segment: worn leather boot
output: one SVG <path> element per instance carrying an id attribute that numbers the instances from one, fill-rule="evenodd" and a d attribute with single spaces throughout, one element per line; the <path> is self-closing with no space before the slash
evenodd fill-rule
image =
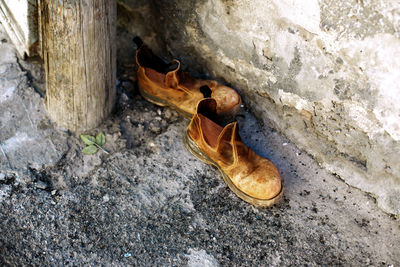
<path id="1" fill-rule="evenodd" d="M 195 156 L 206 163 L 216 166 L 222 174 L 224 180 L 231 190 L 243 200 L 256 206 L 263 207 L 270 206 L 279 200 L 282 196 L 282 188 L 281 179 L 277 169 L 270 161 L 258 155 L 253 151 L 242 143 L 238 131 L 238 125 L 236 121 L 223 127 L 214 122 L 216 113 L 216 101 L 211 98 L 207 98 L 199 102 L 197 109 L 197 113 L 192 118 L 187 130 L 185 138 L 185 146 Z"/>
<path id="2" fill-rule="evenodd" d="M 138 66 L 137 76 L 139 89 L 142 96 L 148 101 L 160 106 L 169 106 L 179 112 L 190 120 L 196 111 L 197 103 L 202 99 L 206 97 L 213 97 L 217 102 L 217 112 L 220 116 L 233 118 L 239 109 L 241 103 L 241 99 L 237 92 L 231 88 L 212 80 L 205 80 L 193 78 L 187 73 L 181 70 L 179 60 L 174 60 L 169 64 L 167 64 L 153 53 L 146 45 L 141 44 L 137 51 L 136 58 Z"/>

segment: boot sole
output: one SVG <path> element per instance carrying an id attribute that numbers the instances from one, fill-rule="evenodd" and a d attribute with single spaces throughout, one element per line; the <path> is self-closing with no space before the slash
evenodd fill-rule
<path id="1" fill-rule="evenodd" d="M 194 114 L 192 114 L 179 108 L 179 107 L 168 101 L 150 94 L 143 88 L 139 85 L 138 84 L 139 91 L 142 97 L 149 102 L 150 102 L 156 105 L 165 107 L 169 107 L 174 110 L 175 110 L 184 117 L 188 119 L 192 118 Z M 241 101 L 240 99 L 240 102 L 235 106 L 231 109 L 229 111 L 225 112 L 218 113 L 218 116 L 229 122 L 233 120 L 240 109 Z"/>
<path id="2" fill-rule="evenodd" d="M 207 164 L 215 166 L 219 170 L 222 175 L 223 179 L 228 186 L 238 197 L 247 202 L 257 207 L 268 207 L 274 204 L 280 200 L 283 194 L 283 186 L 280 192 L 274 197 L 270 199 L 260 199 L 252 197 L 245 193 L 239 189 L 233 184 L 231 180 L 224 172 L 219 165 L 204 153 L 191 138 L 186 131 L 184 139 L 184 144 L 187 150 L 193 154 L 197 158 Z"/>
<path id="3" fill-rule="evenodd" d="M 187 112 L 181 109 L 175 105 L 168 101 L 150 94 L 143 88 L 139 85 L 138 84 L 139 91 L 142 97 L 149 102 L 150 102 L 156 105 L 165 107 L 165 106 L 169 107 L 174 110 L 175 110 L 184 117 L 188 119 L 191 119 L 193 116 L 193 114 Z"/>

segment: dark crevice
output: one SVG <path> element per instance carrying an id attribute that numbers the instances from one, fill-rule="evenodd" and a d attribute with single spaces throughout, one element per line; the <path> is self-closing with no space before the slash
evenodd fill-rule
<path id="1" fill-rule="evenodd" d="M 24 64 L 32 64 L 35 62 L 39 64 L 41 64 L 41 59 L 37 57 L 28 58 L 25 60 L 23 60 L 27 63 L 22 64 L 17 56 L 17 62 L 21 70 L 25 72 L 28 80 L 28 83 L 33 89 L 41 98 L 44 98 L 46 93 L 45 88 L 44 90 L 44 85 L 40 85 L 40 83 L 44 83 L 44 81 L 39 80 L 42 78 L 38 77 L 34 77 L 33 73 L 28 68 L 24 67 Z"/>
<path id="2" fill-rule="evenodd" d="M 0 180 L 0 184 L 8 185 L 12 185 L 16 179 L 15 175 L 10 175 L 12 176 L 7 176 L 3 178 L 5 179 Z"/>
<path id="3" fill-rule="evenodd" d="M 211 97 L 212 91 L 209 87 L 205 85 L 206 86 L 201 86 L 200 89 L 201 93 L 203 94 L 204 98 L 208 98 Z"/>

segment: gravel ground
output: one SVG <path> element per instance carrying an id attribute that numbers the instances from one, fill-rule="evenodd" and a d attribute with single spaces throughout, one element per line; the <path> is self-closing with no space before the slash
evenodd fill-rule
<path id="1" fill-rule="evenodd" d="M 357 189 L 351 187 L 319 166 L 311 157 L 297 148 L 279 133 L 259 123 L 244 107 L 237 117 L 243 141 L 261 155 L 270 159 L 280 171 L 285 188 L 284 197 L 277 205 L 266 209 L 255 208 L 238 199 L 224 183 L 217 169 L 199 161 L 185 150 L 182 139 L 188 122 L 171 109 L 158 107 L 143 100 L 136 90 L 133 56 L 135 47 L 126 48 L 131 36 L 119 31 L 120 51 L 130 51 L 119 62 L 118 102 L 115 112 L 100 126 L 89 133 L 94 134 L 101 130 L 106 134 L 106 150 L 110 151 L 110 155 L 100 152 L 91 156 L 81 154 L 83 145 L 77 136 L 55 126 L 47 117 L 43 104 L 43 74 L 40 64 L 32 60 L 28 62 L 16 58 L 14 49 L 0 29 L 0 163 L 0 266 L 83 266 L 277 266 L 300 265 L 400 266 L 400 231 L 399 220 L 384 213 L 377 206 L 373 198 Z"/>

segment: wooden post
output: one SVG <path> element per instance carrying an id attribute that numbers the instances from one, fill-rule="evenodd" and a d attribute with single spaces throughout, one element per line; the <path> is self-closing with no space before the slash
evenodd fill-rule
<path id="1" fill-rule="evenodd" d="M 107 117 L 113 108 L 116 92 L 116 48 L 115 44 L 116 30 L 116 0 L 40 0 L 39 24 L 41 28 L 41 35 L 42 49 L 46 78 L 46 104 L 49 115 L 57 124 L 77 133 L 96 127 Z"/>

